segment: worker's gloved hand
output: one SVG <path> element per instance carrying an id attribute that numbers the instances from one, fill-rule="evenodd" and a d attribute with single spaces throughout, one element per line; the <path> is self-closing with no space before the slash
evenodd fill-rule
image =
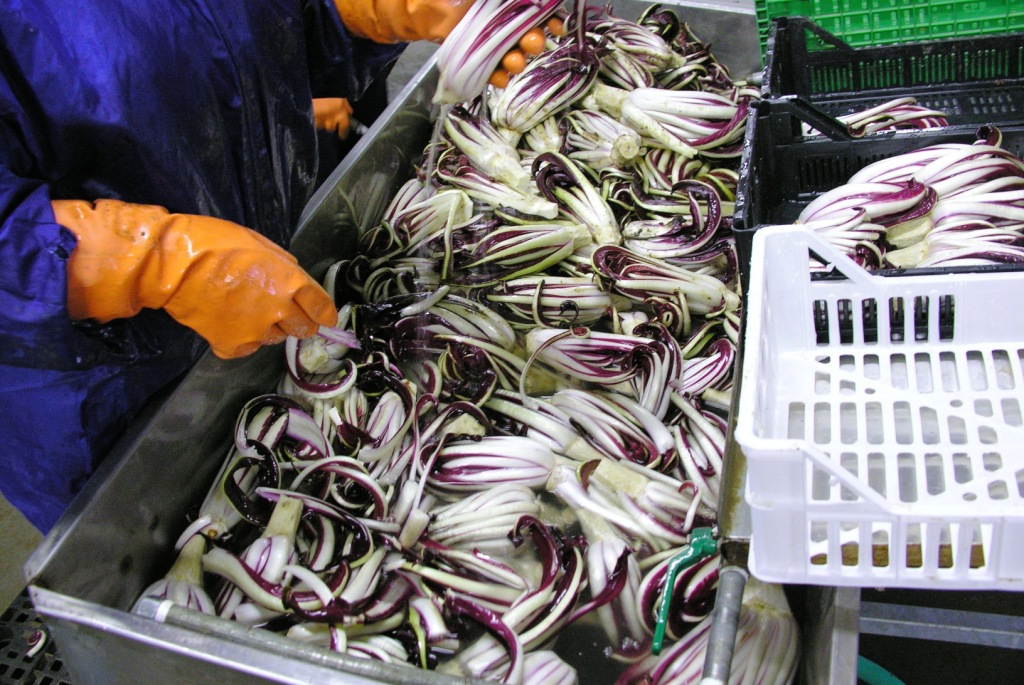
<path id="1" fill-rule="evenodd" d="M 59 200 L 52 203 L 57 222 L 73 232 L 79 241 L 68 262 L 68 312 L 74 320 L 93 318 L 102 322 L 133 316 L 143 308 L 165 309 L 171 316 L 208 340 L 215 355 L 226 359 L 247 355 L 264 345 L 282 341 L 286 336 L 309 337 L 322 325 L 337 325 L 337 311 L 329 295 L 298 265 L 294 257 L 258 233 L 228 221 L 197 215 L 171 214 L 160 206 L 130 204 L 114 200 L 85 201 Z"/>
<path id="2" fill-rule="evenodd" d="M 342 140 L 346 139 L 350 131 L 353 108 L 346 98 L 313 98 L 313 105 L 315 128 L 334 133 Z"/>
<path id="3" fill-rule="evenodd" d="M 410 42 L 418 40 L 441 41 L 448 35 L 473 4 L 473 0 L 335 0 L 335 4 L 346 28 L 355 35 L 380 43 Z"/>

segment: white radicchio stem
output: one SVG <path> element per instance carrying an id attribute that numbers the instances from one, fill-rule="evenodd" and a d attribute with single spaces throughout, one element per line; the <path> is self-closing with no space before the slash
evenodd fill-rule
<path id="1" fill-rule="evenodd" d="M 151 597 L 168 600 L 179 606 L 197 610 L 203 613 L 215 614 L 216 610 L 213 602 L 203 587 L 202 558 L 206 544 L 206 538 L 201 535 L 193 535 L 183 546 L 175 562 L 163 578 L 149 586 L 139 598 Z"/>

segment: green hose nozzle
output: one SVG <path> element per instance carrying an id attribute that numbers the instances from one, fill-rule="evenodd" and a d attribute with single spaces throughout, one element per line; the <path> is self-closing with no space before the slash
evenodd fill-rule
<path id="1" fill-rule="evenodd" d="M 678 573 L 703 559 L 715 554 L 717 550 L 717 542 L 713 536 L 713 530 L 709 527 L 692 529 L 689 544 L 669 561 L 666 573 L 666 577 L 658 607 L 658 615 L 652 645 L 652 651 L 653 655 L 659 655 L 662 650 L 670 606 L 671 596 Z"/>

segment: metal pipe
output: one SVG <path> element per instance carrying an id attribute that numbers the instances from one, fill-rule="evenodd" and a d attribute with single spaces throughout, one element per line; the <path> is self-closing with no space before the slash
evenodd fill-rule
<path id="1" fill-rule="evenodd" d="M 729 680 L 744 590 L 748 576 L 746 569 L 739 566 L 726 566 L 720 569 L 717 595 L 709 633 L 708 644 L 700 685 L 725 685 Z"/>
<path id="2" fill-rule="evenodd" d="M 862 602 L 860 606 L 860 633 L 893 637 L 941 641 L 1017 650 L 1024 650 L 1024 617 L 919 606 L 870 602 Z"/>

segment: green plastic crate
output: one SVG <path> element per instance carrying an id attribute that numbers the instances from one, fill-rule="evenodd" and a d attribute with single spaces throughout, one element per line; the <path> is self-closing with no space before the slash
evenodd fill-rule
<path id="1" fill-rule="evenodd" d="M 1024 30 L 1024 1 L 1015 0 L 756 0 L 756 11 L 761 50 L 765 54 L 768 32 L 772 18 L 784 16 L 803 16 L 813 19 L 819 26 L 843 39 L 852 46 L 880 45 L 931 39 L 964 37 Z"/>

